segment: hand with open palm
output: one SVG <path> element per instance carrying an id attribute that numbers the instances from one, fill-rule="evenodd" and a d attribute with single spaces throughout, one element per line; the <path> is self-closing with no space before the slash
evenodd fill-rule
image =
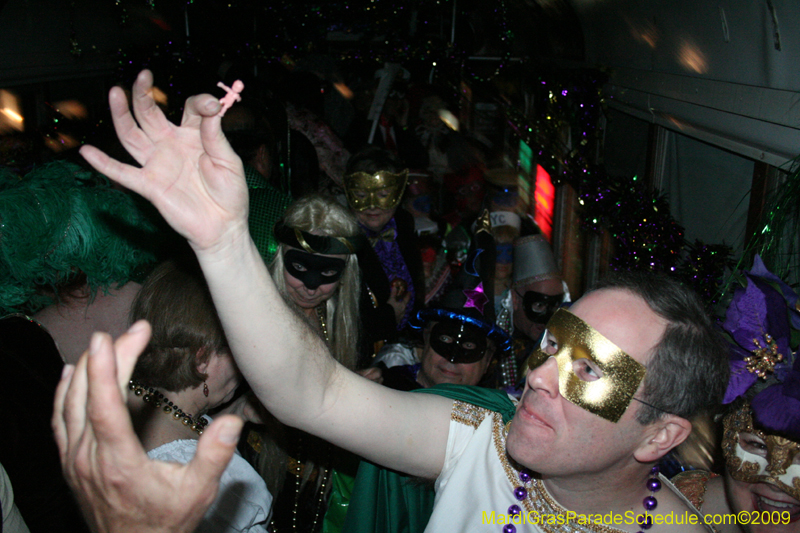
<path id="1" fill-rule="evenodd" d="M 220 101 L 208 94 L 190 97 L 186 102 L 181 124 L 177 126 L 168 120 L 152 98 L 153 76 L 146 69 L 138 75 L 132 89 L 132 113 L 122 88 L 112 88 L 109 98 L 113 121 L 118 136 L 124 147 L 142 167 L 138 168 L 114 160 L 98 149 L 88 145 L 81 148 L 82 155 L 96 170 L 150 200 L 159 210 L 170 225 L 186 238 L 196 251 L 214 250 L 247 232 L 247 190 L 242 163 L 222 134 L 219 115 Z"/>

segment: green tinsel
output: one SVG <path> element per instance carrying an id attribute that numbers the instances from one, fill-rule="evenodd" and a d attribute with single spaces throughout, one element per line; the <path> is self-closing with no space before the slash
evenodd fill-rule
<path id="1" fill-rule="evenodd" d="M 742 259 L 740 267 L 747 268 L 751 264 L 755 254 L 760 255 L 766 267 L 777 276 L 791 284 L 795 284 L 800 280 L 797 276 L 800 271 L 800 204 L 800 156 L 791 162 L 790 173 L 784 182 L 777 186 L 766 198 L 761 226 L 750 242 L 747 250 Z"/>

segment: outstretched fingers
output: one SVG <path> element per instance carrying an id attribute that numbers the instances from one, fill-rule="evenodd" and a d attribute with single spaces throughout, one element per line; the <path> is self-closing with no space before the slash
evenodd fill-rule
<path id="1" fill-rule="evenodd" d="M 150 339 L 152 330 L 150 324 L 145 320 L 139 320 L 132 325 L 125 333 L 116 340 L 114 346 L 117 368 L 117 377 L 123 400 L 126 399 L 129 381 L 139 357 L 146 347 Z"/>
<path id="2" fill-rule="evenodd" d="M 157 141 L 171 131 L 174 126 L 166 117 L 153 98 L 153 74 L 148 70 L 144 70 L 139 73 L 132 87 L 132 101 L 133 113 L 144 135 L 148 138 Z"/>
<path id="3" fill-rule="evenodd" d="M 109 93 L 109 104 L 115 130 L 122 145 L 140 165 L 144 164 L 153 152 L 154 147 L 152 142 L 140 128 L 132 114 L 127 97 L 123 89 L 119 87 L 113 87 Z"/>
<path id="4" fill-rule="evenodd" d="M 199 128 L 201 123 L 204 118 L 216 118 L 217 127 L 221 130 L 221 117 L 217 116 L 221 107 L 220 101 L 209 94 L 193 95 L 186 100 L 182 117 L 181 126 L 190 126 L 195 128 Z"/>
<path id="5" fill-rule="evenodd" d="M 216 167 L 222 167 L 228 171 L 243 174 L 241 161 L 230 145 L 221 128 L 221 118 L 218 114 L 221 107 L 219 100 L 209 94 L 194 96 L 188 99 L 184 111 L 182 125 L 190 125 L 199 129 L 203 149 L 210 159 L 210 163 Z M 213 175 L 210 165 L 203 174 Z M 201 159 L 201 165 L 205 164 Z"/>
<path id="6" fill-rule="evenodd" d="M 142 173 L 140 169 L 134 167 L 120 162 L 110 157 L 100 150 L 93 146 L 89 145 L 85 145 L 80 148 L 80 153 L 89 164 L 97 171 L 125 187 L 134 191 L 146 197 L 148 189 L 147 184 L 141 177 Z"/>
<path id="7" fill-rule="evenodd" d="M 138 356 L 146 346 L 150 336 L 150 328 L 146 322 L 140 321 L 135 324 L 112 345 L 111 336 L 95 333 L 92 339 L 87 365 L 88 383 L 88 396 L 87 415 L 98 445 L 113 449 L 114 456 L 144 458 L 144 451 L 135 435 L 126 405 L 127 384 Z"/>
<path id="8" fill-rule="evenodd" d="M 109 94 L 115 126 L 122 143 L 143 167 L 139 168 L 116 161 L 94 147 L 84 146 L 80 152 L 95 169 L 152 202 L 175 230 L 186 238 L 197 250 L 213 248 L 232 226 L 239 235 L 247 223 L 247 190 L 242 162 L 230 147 L 222 132 L 219 115 L 220 103 L 215 97 L 206 94 L 189 98 L 185 106 L 183 124 L 178 127 L 168 121 L 152 98 L 152 75 L 147 71 L 142 71 L 133 87 L 133 116 L 128 108 L 123 91 L 117 87 Z"/>
<path id="9" fill-rule="evenodd" d="M 69 380 L 63 402 L 63 422 L 67 446 L 65 459 L 70 462 L 70 456 L 74 454 L 77 447 L 86 430 L 87 391 L 88 387 L 86 370 L 87 362 L 87 355 L 85 352 L 76 365 Z"/>
<path id="10" fill-rule="evenodd" d="M 230 171 L 236 171 L 240 169 L 241 165 L 241 161 L 233 150 L 221 129 L 220 124 L 220 120 L 217 116 L 203 119 L 200 128 L 200 133 L 203 146 L 206 152 L 216 164 L 224 164 Z"/>
<path id="11" fill-rule="evenodd" d="M 65 465 L 69 443 L 64 416 L 64 407 L 66 395 L 71 382 L 72 377 L 76 366 L 67 364 L 63 368 L 61 378 L 55 392 L 53 415 L 51 423 L 55 438 L 59 451 L 62 466 Z"/>

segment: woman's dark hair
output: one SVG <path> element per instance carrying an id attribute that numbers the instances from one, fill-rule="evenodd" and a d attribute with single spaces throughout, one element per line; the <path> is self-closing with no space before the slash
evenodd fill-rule
<path id="1" fill-rule="evenodd" d="M 200 385 L 208 376 L 198 371 L 198 365 L 209 360 L 211 354 L 228 351 L 227 341 L 207 286 L 194 258 L 181 261 L 170 260 L 159 265 L 145 281 L 133 303 L 130 315 L 131 322 L 146 318 L 152 327 L 152 338 L 135 366 L 132 379 L 146 386 L 162 388 L 168 391 L 179 391 Z"/>

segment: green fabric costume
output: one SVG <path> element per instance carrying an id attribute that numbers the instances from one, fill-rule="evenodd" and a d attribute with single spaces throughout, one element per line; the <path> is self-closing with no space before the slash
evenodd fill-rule
<path id="1" fill-rule="evenodd" d="M 347 533 L 423 533 L 432 513 L 435 493 L 431 487 L 410 476 L 386 469 L 362 460 L 357 474 L 343 531 Z M 481 407 L 501 414 L 505 423 L 510 421 L 515 412 L 515 406 L 506 393 L 498 390 L 447 384 L 443 384 L 427 389 L 419 389 L 413 392 L 435 394 Z"/>
<path id="2" fill-rule="evenodd" d="M 278 243 L 272 231 L 276 223 L 281 220 L 287 207 L 292 203 L 292 198 L 267 183 L 265 179 L 254 169 L 248 165 L 244 165 L 249 191 L 249 227 L 251 236 L 265 264 L 269 265 L 277 250 Z"/>

